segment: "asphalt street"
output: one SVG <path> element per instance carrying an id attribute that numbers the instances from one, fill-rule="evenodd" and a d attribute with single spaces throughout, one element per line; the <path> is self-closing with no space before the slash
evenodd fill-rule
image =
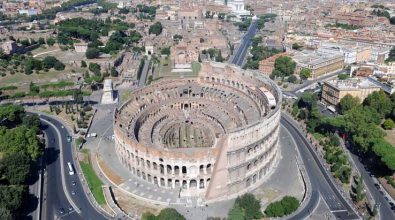
<path id="1" fill-rule="evenodd" d="M 242 40 L 242 42 L 239 47 L 232 59 L 231 62 L 233 64 L 240 66 L 242 66 L 245 57 L 249 47 L 252 41 L 252 38 L 255 36 L 257 28 L 257 20 L 252 20 L 251 24 L 247 32 L 244 36 Z"/>
<path id="2" fill-rule="evenodd" d="M 356 165 L 363 178 L 365 184 L 368 188 L 377 204 L 380 204 L 380 213 L 381 219 L 395 219 L 395 216 L 394 211 L 392 211 L 388 201 L 385 200 L 384 197 L 375 186 L 375 183 L 363 165 L 359 160 L 358 156 L 351 154 Z"/>
<path id="3" fill-rule="evenodd" d="M 58 219 L 56 218 L 75 220 L 94 220 L 107 219 L 103 215 L 94 208 L 90 202 L 82 187 L 81 181 L 77 172 L 73 175 L 69 175 L 67 166 L 67 162 L 74 164 L 72 153 L 72 145 L 67 140 L 68 132 L 60 122 L 52 118 L 42 115 L 40 116 L 43 127 L 43 131 L 47 137 L 48 141 L 45 155 L 46 165 L 46 170 L 44 178 L 44 184 L 43 207 L 42 219 Z M 62 149 L 65 181 L 66 185 L 64 187 L 62 180 L 60 146 Z M 67 197 L 66 193 L 68 193 L 76 207 L 71 204 Z M 64 209 L 64 213 L 58 212 L 62 208 Z M 56 130 L 59 131 L 61 137 L 59 140 L 59 136 Z M 75 192 L 75 195 L 72 195 L 71 191 Z M 48 123 L 52 123 L 55 127 L 54 127 Z M 75 181 L 75 186 L 71 183 Z M 78 213 L 75 209 L 79 209 Z M 68 210 L 70 206 L 72 209 Z"/>
<path id="4" fill-rule="evenodd" d="M 307 217 L 312 209 L 311 209 L 314 205 L 310 203 L 315 203 L 316 191 L 322 197 L 335 217 L 339 219 L 358 219 L 358 217 L 344 197 L 338 190 L 328 175 L 323 166 L 320 162 L 311 145 L 303 135 L 303 131 L 296 126 L 292 119 L 288 118 L 287 116 L 283 115 L 281 119 L 282 124 L 290 133 L 293 137 L 296 142 L 302 158 L 303 162 L 311 183 L 312 189 L 312 196 L 308 204 L 304 209 L 299 211 L 298 215 L 291 219 L 299 219 Z"/>

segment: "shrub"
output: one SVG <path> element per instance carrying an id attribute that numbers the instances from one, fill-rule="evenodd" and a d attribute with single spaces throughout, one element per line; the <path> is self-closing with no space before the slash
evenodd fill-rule
<path id="1" fill-rule="evenodd" d="M 386 119 L 382 125 L 382 127 L 386 130 L 390 130 L 394 128 L 395 128 L 395 124 L 393 120 L 391 119 Z"/>

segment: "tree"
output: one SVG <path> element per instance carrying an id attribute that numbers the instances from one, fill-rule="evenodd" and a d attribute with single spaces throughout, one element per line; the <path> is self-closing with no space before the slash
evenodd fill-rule
<path id="1" fill-rule="evenodd" d="M 388 57 L 386 61 L 388 62 L 392 62 L 395 61 L 395 46 L 393 47 L 392 47 L 389 53 Z"/>
<path id="2" fill-rule="evenodd" d="M 364 106 L 367 106 L 373 109 L 382 116 L 380 117 L 382 118 L 390 114 L 392 110 L 392 104 L 390 99 L 386 93 L 382 90 L 378 91 L 376 91 L 367 96 L 363 102 Z"/>
<path id="3" fill-rule="evenodd" d="M 340 114 L 344 114 L 349 110 L 359 105 L 360 103 L 360 101 L 358 97 L 353 97 L 352 95 L 348 94 L 342 98 L 339 103 L 339 110 Z"/>
<path id="4" fill-rule="evenodd" d="M 94 48 L 88 48 L 86 52 L 86 54 L 85 54 L 88 59 L 94 59 L 99 57 L 100 53 L 100 51 L 98 49 Z"/>
<path id="5" fill-rule="evenodd" d="M 12 122 L 19 122 L 21 121 L 21 117 L 23 116 L 25 112 L 23 107 L 18 105 L 10 104 L 2 104 L 4 105 L 0 105 L 0 120 L 4 120 L 5 119 Z"/>
<path id="6" fill-rule="evenodd" d="M 390 22 L 393 26 L 395 23 L 395 16 L 392 16 L 390 19 Z"/>
<path id="7" fill-rule="evenodd" d="M 38 41 L 39 44 L 41 45 L 45 44 L 45 39 L 42 37 L 40 37 Z"/>
<path id="8" fill-rule="evenodd" d="M 40 90 L 40 87 L 35 85 L 33 82 L 30 82 L 29 89 L 31 93 L 33 93 L 38 94 Z"/>
<path id="9" fill-rule="evenodd" d="M 311 70 L 306 68 L 302 68 L 300 72 L 300 77 L 304 80 L 305 80 L 311 77 Z"/>
<path id="10" fill-rule="evenodd" d="M 299 202 L 296 198 L 289 196 L 285 196 L 282 200 L 275 202 L 272 203 L 268 205 L 265 211 L 265 214 L 269 217 L 282 217 L 286 215 L 288 215 L 295 211 L 296 211 L 299 206 Z"/>
<path id="11" fill-rule="evenodd" d="M 297 77 L 296 76 L 292 74 L 292 75 L 289 76 L 287 80 L 289 83 L 295 83 L 297 81 Z"/>
<path id="12" fill-rule="evenodd" d="M 171 50 L 170 52 L 170 47 L 165 47 L 161 49 L 161 54 L 164 55 L 168 55 L 169 57 Z"/>
<path id="13" fill-rule="evenodd" d="M 260 210 L 261 206 L 259 200 L 257 200 L 253 194 L 249 193 L 247 193 L 237 198 L 235 202 L 235 205 L 237 205 L 244 210 L 245 216 L 245 220 L 247 220 L 258 219 L 262 217 L 262 214 Z"/>
<path id="14" fill-rule="evenodd" d="M 52 46 L 56 43 L 56 40 L 53 38 L 51 37 L 46 39 L 48 40 L 46 41 L 47 45 Z"/>
<path id="15" fill-rule="evenodd" d="M 382 127 L 386 130 L 390 130 L 394 128 L 395 128 L 395 124 L 393 120 L 391 119 L 386 119 L 382 125 Z"/>
<path id="16" fill-rule="evenodd" d="M 221 50 L 219 50 L 217 56 L 215 57 L 215 61 L 218 62 L 223 62 L 224 60 L 223 56 L 222 58 L 222 54 Z"/>
<path id="17" fill-rule="evenodd" d="M 293 43 L 292 45 L 292 49 L 297 50 L 301 49 L 303 47 L 297 43 Z"/>
<path id="18" fill-rule="evenodd" d="M 83 60 L 81 62 L 81 68 L 86 68 L 87 66 L 86 62 Z"/>
<path id="19" fill-rule="evenodd" d="M 113 66 L 112 65 L 110 73 L 112 77 L 117 77 L 119 74 L 115 67 Z"/>
<path id="20" fill-rule="evenodd" d="M 155 218 L 158 220 L 186 220 L 186 218 L 179 213 L 175 209 L 171 208 L 164 208 L 166 209 L 162 209 L 158 216 Z"/>
<path id="21" fill-rule="evenodd" d="M 61 71 L 65 69 L 65 66 L 62 62 L 58 61 L 54 64 L 54 69 L 58 71 Z"/>
<path id="22" fill-rule="evenodd" d="M 0 185 L 0 207 L 4 208 L 11 211 L 12 212 L 20 208 L 22 203 L 22 199 L 24 192 L 25 191 L 24 186 L 8 186 Z"/>
<path id="23" fill-rule="evenodd" d="M 382 138 L 380 139 L 376 139 L 376 141 L 374 143 L 372 148 L 376 155 L 380 157 L 381 160 L 392 172 L 395 171 L 395 148 L 389 143 L 383 139 Z"/>
<path id="24" fill-rule="evenodd" d="M 26 180 L 30 171 L 31 165 L 31 159 L 24 152 L 20 151 L 21 152 L 16 152 L 8 154 L 6 154 L 0 162 L 0 169 L 10 184 L 14 185 L 18 185 L 23 184 Z"/>
<path id="25" fill-rule="evenodd" d="M 359 178 L 355 177 L 354 180 L 355 186 L 353 187 L 352 192 L 352 196 L 355 201 L 358 202 L 362 201 L 365 197 L 363 182 L 362 176 L 357 177 Z"/>
<path id="26" fill-rule="evenodd" d="M 54 67 L 56 62 L 59 62 L 58 59 L 53 56 L 48 56 L 43 59 L 43 64 L 44 68 L 49 69 L 53 68 Z"/>
<path id="27" fill-rule="evenodd" d="M 0 219 L 5 220 L 12 220 L 13 218 L 12 213 L 7 209 L 3 207 L 0 207 Z"/>
<path id="28" fill-rule="evenodd" d="M 289 76 L 293 74 L 296 66 L 296 64 L 290 57 L 284 56 L 282 57 L 280 57 L 275 60 L 274 70 L 277 70 L 273 73 L 275 73 L 275 76 L 282 77 L 284 77 Z"/>
<path id="29" fill-rule="evenodd" d="M 241 207 L 237 204 L 236 203 L 230 211 L 229 210 L 228 216 L 228 220 L 243 220 L 245 219 L 245 215 Z"/>
<path id="30" fill-rule="evenodd" d="M 155 34 L 157 36 L 161 34 L 163 29 L 162 24 L 159 22 L 158 22 L 154 23 L 154 24 L 150 26 L 149 30 L 149 34 Z"/>
<path id="31" fill-rule="evenodd" d="M 101 74 L 100 73 L 101 68 L 99 64 L 95 63 L 89 63 L 89 70 L 96 74 L 97 75 Z"/>

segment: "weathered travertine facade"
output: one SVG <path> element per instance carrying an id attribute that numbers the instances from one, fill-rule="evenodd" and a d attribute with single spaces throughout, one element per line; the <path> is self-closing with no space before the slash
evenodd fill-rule
<path id="1" fill-rule="evenodd" d="M 180 196 L 198 196 L 210 200 L 230 198 L 250 190 L 259 185 L 263 179 L 276 164 L 278 157 L 278 140 L 281 98 L 281 91 L 270 79 L 255 72 L 243 70 L 235 66 L 219 63 L 204 63 L 198 77 L 194 78 L 174 79 L 166 79 L 158 81 L 151 85 L 134 92 L 131 99 L 115 112 L 114 129 L 117 154 L 122 162 L 130 171 L 133 175 L 164 188 L 180 188 Z"/>

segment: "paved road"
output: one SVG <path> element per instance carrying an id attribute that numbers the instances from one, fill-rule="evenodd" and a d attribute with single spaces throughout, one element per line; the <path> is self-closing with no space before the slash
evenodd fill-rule
<path id="1" fill-rule="evenodd" d="M 139 80 L 138 85 L 140 87 L 146 86 L 145 85 L 147 78 L 149 63 L 150 61 L 149 60 L 145 60 L 144 62 L 144 66 Z"/>
<path id="2" fill-rule="evenodd" d="M 375 186 L 375 183 L 372 178 L 368 173 L 363 165 L 359 160 L 358 156 L 355 155 L 351 153 L 351 157 L 352 156 L 356 166 L 358 169 L 363 178 L 365 184 L 368 189 L 371 193 L 374 199 L 377 204 L 380 204 L 380 215 L 381 219 L 395 219 L 395 215 L 390 206 L 388 202 L 388 201 L 385 200 L 383 196 Z"/>
<path id="3" fill-rule="evenodd" d="M 255 36 L 257 28 L 257 20 L 252 20 L 251 24 L 247 32 L 244 36 L 242 40 L 242 42 L 238 48 L 238 49 L 233 57 L 230 62 L 231 64 L 235 64 L 239 66 L 242 66 L 243 63 L 247 52 L 249 47 L 250 46 L 252 41 L 251 39 Z"/>
<path id="4" fill-rule="evenodd" d="M 47 161 L 46 172 L 44 179 L 44 191 L 43 212 L 42 219 L 54 219 L 60 216 L 62 219 L 79 220 L 96 220 L 107 219 L 92 206 L 83 190 L 80 179 L 77 173 L 71 176 L 68 172 L 67 162 L 74 164 L 72 154 L 72 145 L 67 142 L 66 138 L 69 133 L 60 122 L 52 118 L 45 116 L 40 116 L 43 127 L 43 130 L 48 139 L 48 146 L 46 150 L 45 160 Z M 63 160 L 65 172 L 64 176 L 66 185 L 64 187 L 62 180 L 60 147 L 62 146 Z M 67 198 L 67 192 L 76 206 L 72 211 L 68 211 L 69 207 L 73 206 Z M 65 212 L 63 215 L 58 212 L 59 208 L 64 208 Z M 77 182 L 75 186 L 71 185 L 73 181 Z M 61 138 L 59 139 L 57 131 L 59 131 Z M 75 191 L 75 195 L 72 195 L 71 191 Z M 48 122 L 53 124 L 55 127 L 51 126 Z M 80 213 L 74 210 L 78 208 Z"/>
<path id="5" fill-rule="evenodd" d="M 303 135 L 303 132 L 296 125 L 294 121 L 287 116 L 283 115 L 281 119 L 281 124 L 287 129 L 294 139 L 297 144 L 299 150 L 306 170 L 310 180 L 312 188 L 312 197 L 308 202 L 307 206 L 300 210 L 298 214 L 290 219 L 297 219 L 306 218 L 310 213 L 318 202 L 316 193 L 317 195 L 319 193 L 324 200 L 335 217 L 339 219 L 358 219 L 358 217 L 344 197 L 338 190 L 331 180 L 328 174 L 316 155 L 310 144 Z"/>

